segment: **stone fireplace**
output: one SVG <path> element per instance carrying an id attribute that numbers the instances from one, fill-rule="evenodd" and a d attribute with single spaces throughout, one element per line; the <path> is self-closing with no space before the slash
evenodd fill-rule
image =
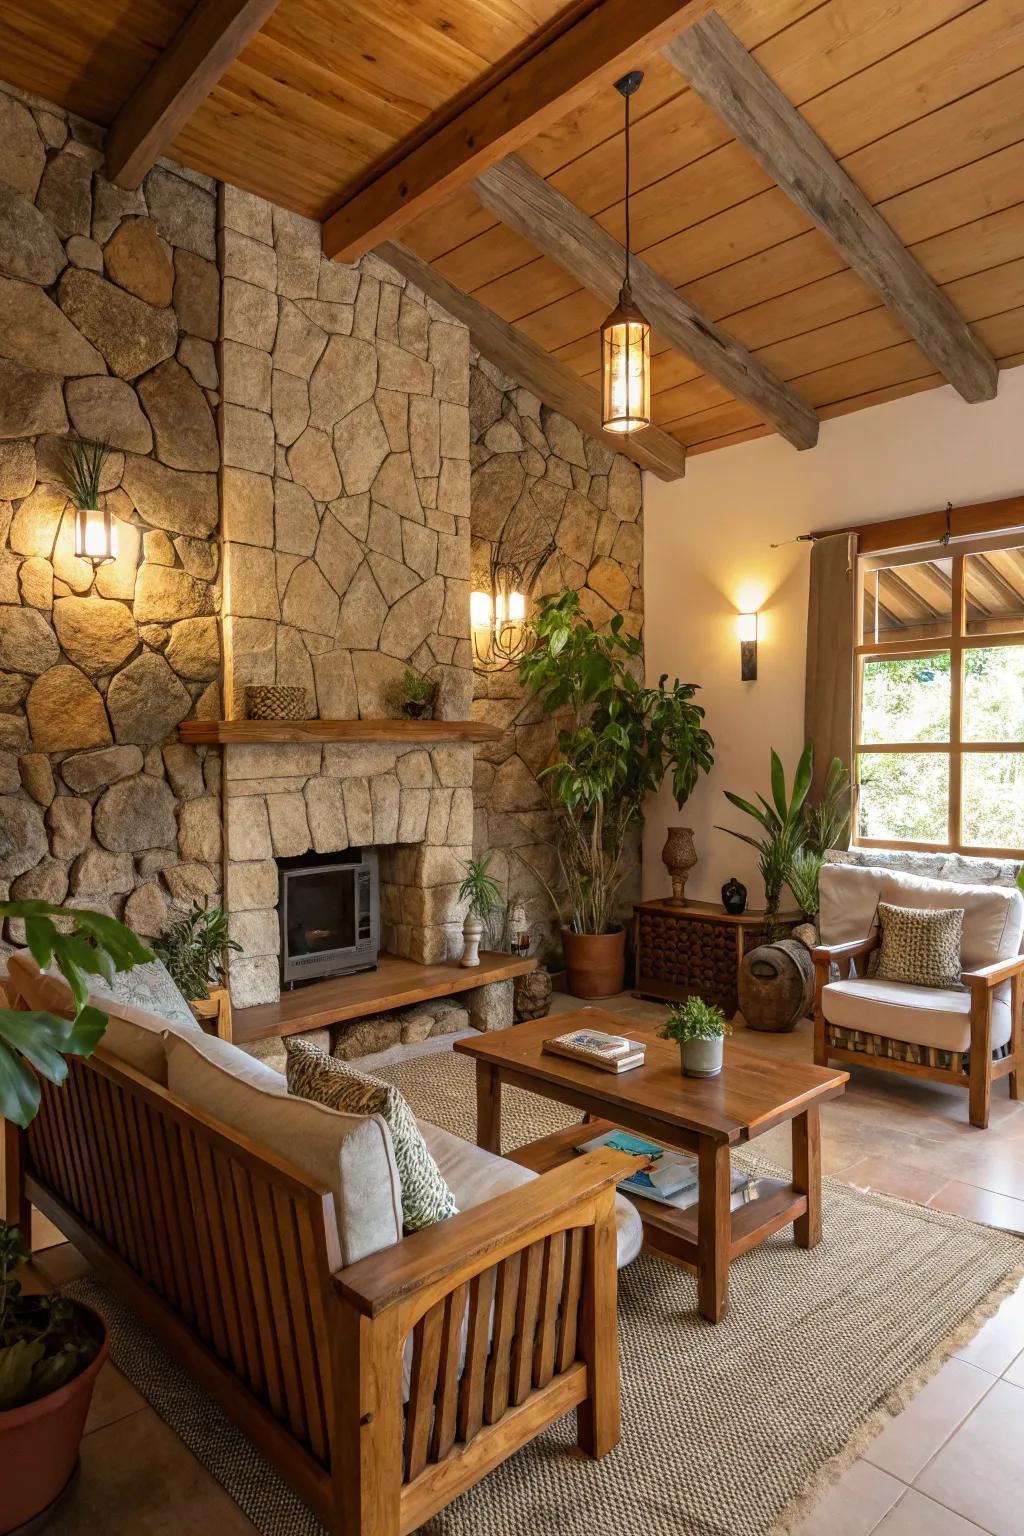
<path id="1" fill-rule="evenodd" d="M 348 268 L 321 258 L 319 226 L 229 187 L 221 189 L 219 238 L 223 272 L 223 472 L 225 695 L 229 714 L 242 715 L 247 684 L 282 684 L 305 688 L 311 717 L 356 719 L 394 715 L 390 692 L 409 668 L 437 681 L 440 719 L 469 719 L 473 687 L 469 634 L 469 345 L 466 331 L 374 257 Z M 425 964 L 456 957 L 461 946 L 461 915 L 454 897 L 473 838 L 471 746 L 313 743 L 230 745 L 224 748 L 225 897 L 233 935 L 244 947 L 229 968 L 235 1007 L 275 1001 L 279 993 L 278 858 L 373 846 L 380 860 L 381 949 Z"/>

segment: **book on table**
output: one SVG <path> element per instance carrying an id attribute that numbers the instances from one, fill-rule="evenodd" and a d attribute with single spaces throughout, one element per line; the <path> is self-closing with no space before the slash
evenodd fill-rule
<path id="1" fill-rule="evenodd" d="M 577 1145 L 576 1150 L 580 1154 L 608 1147 L 649 1158 L 646 1166 L 638 1169 L 619 1182 L 618 1187 L 623 1192 L 641 1196 L 683 1210 L 695 1204 L 698 1198 L 698 1164 L 696 1156 L 668 1148 L 624 1130 L 614 1129 Z M 749 1175 L 734 1170 L 731 1174 L 731 1196 L 746 1200 L 755 1183 Z"/>
<path id="2" fill-rule="evenodd" d="M 614 1073 L 628 1071 L 643 1064 L 645 1057 L 644 1043 L 593 1029 L 580 1029 L 546 1040 L 543 1044 L 543 1051 L 586 1063 Z"/>

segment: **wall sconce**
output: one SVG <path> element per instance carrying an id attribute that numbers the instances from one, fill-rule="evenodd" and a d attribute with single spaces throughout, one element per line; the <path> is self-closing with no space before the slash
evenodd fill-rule
<path id="1" fill-rule="evenodd" d="M 738 618 L 738 634 L 740 643 L 741 681 L 757 681 L 758 671 L 758 612 L 741 613 Z"/>
<path id="2" fill-rule="evenodd" d="M 495 570 L 493 591 L 476 590 L 470 593 L 470 616 L 474 653 L 477 664 L 495 671 L 516 664 L 530 647 L 530 632 L 526 625 L 526 597 L 519 588 L 520 572 L 510 567 L 502 567 Z"/>
<path id="3" fill-rule="evenodd" d="M 117 523 L 108 510 L 104 508 L 79 506 L 76 511 L 75 526 L 75 555 L 89 560 L 96 566 L 116 560 L 118 554 Z"/>

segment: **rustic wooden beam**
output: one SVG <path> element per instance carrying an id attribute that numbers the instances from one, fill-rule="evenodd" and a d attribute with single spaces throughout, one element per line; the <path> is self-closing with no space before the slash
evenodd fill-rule
<path id="1" fill-rule="evenodd" d="M 783 381 L 759 362 L 742 344 L 688 303 L 669 283 L 638 257 L 631 260 L 631 288 L 636 304 L 661 338 L 701 367 L 705 373 L 746 404 L 798 449 L 813 447 L 818 438 L 818 415 Z M 514 155 L 476 177 L 471 189 L 486 207 L 613 309 L 623 280 L 625 253 L 622 245 L 610 233 Z"/>
<path id="2" fill-rule="evenodd" d="M 199 0 L 166 49 L 158 57 L 113 121 L 107 135 L 106 176 L 122 188 L 135 188 L 248 43 L 275 10 L 280 0 Z"/>
<path id="3" fill-rule="evenodd" d="M 329 256 L 353 261 L 467 184 L 472 178 L 578 107 L 589 96 L 649 56 L 681 29 L 707 13 L 714 0 L 600 0 L 590 11 L 514 66 L 511 71 L 364 184 L 353 186 L 324 225 L 324 252 Z"/>
<path id="4" fill-rule="evenodd" d="M 375 253 L 442 306 L 450 314 L 467 325 L 472 342 L 482 355 L 531 391 L 546 404 L 571 420 L 584 432 L 666 481 L 681 478 L 685 471 L 686 446 L 654 426 L 632 434 L 609 434 L 602 431 L 599 393 L 524 334 L 451 283 L 439 272 L 399 242 L 387 241 L 378 246 Z"/>
<path id="5" fill-rule="evenodd" d="M 933 363 L 966 400 L 972 403 L 993 398 L 997 387 L 997 365 L 938 286 L 897 238 L 893 230 L 842 168 L 820 138 L 717 14 L 711 14 L 662 48 L 663 56 L 677 68 L 700 98 L 724 122 L 786 194 L 808 215 L 853 269 L 877 293 Z"/>

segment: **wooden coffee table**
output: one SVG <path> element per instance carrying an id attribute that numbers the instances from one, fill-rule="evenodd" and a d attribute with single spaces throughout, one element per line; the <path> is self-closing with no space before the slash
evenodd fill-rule
<path id="1" fill-rule="evenodd" d="M 574 1147 L 615 1125 L 698 1156 L 699 1193 L 696 1205 L 685 1211 L 632 1195 L 643 1219 L 646 1247 L 665 1259 L 697 1270 L 700 1314 L 717 1323 L 727 1311 L 729 1263 L 790 1223 L 798 1246 L 811 1248 L 821 1237 L 820 1104 L 843 1094 L 849 1073 L 808 1063 L 773 1061 L 726 1040 L 723 1072 L 714 1079 L 690 1079 L 681 1075 L 678 1046 L 658 1039 L 653 1027 L 591 1007 L 455 1042 L 455 1049 L 476 1059 L 478 1145 L 500 1152 L 501 1090 L 506 1083 L 585 1111 L 593 1120 L 543 1138 L 511 1154 L 512 1159 L 541 1173 L 575 1156 Z M 588 1026 L 644 1040 L 648 1050 L 644 1066 L 619 1076 L 542 1051 L 543 1042 L 552 1035 Z M 730 1150 L 787 1121 L 792 1122 L 793 1180 L 758 1179 L 750 1198 L 733 1206 L 730 1190 Z"/>

